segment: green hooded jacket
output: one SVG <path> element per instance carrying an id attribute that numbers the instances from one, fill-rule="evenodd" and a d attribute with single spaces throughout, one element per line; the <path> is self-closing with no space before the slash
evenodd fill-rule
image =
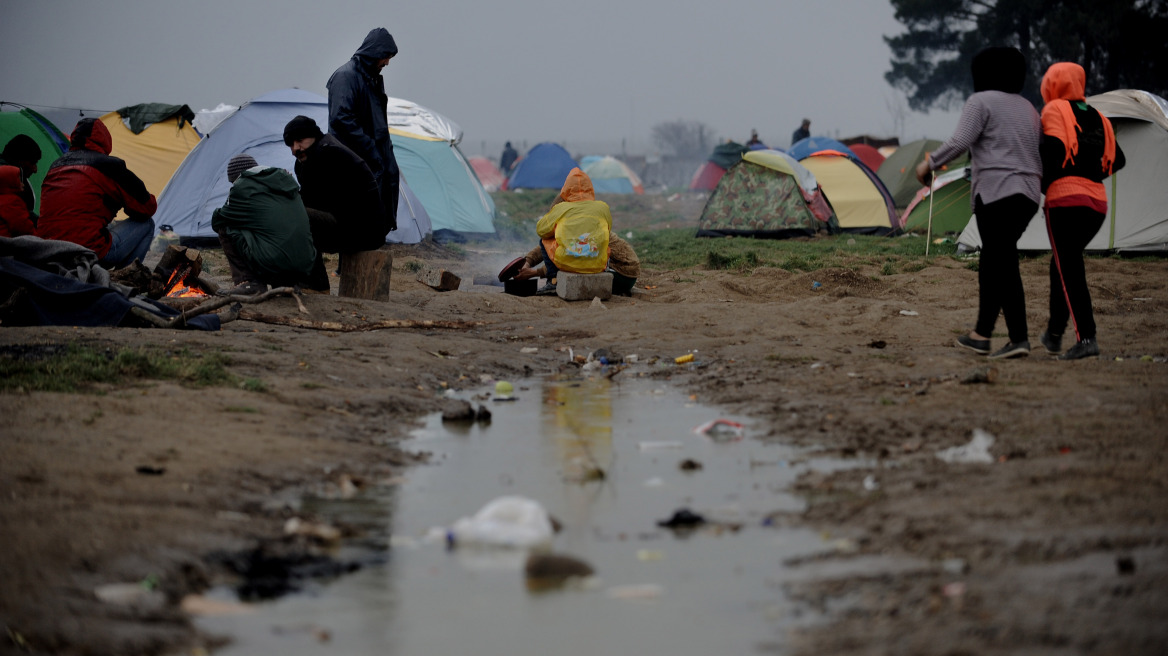
<path id="1" fill-rule="evenodd" d="M 246 258 L 254 272 L 266 281 L 279 281 L 289 279 L 306 279 L 311 271 L 316 257 L 308 217 L 299 193 L 299 186 L 293 176 L 283 169 L 269 167 L 244 171 L 232 186 L 226 204 L 212 213 L 212 227 L 218 233 L 231 239 L 242 256 Z"/>

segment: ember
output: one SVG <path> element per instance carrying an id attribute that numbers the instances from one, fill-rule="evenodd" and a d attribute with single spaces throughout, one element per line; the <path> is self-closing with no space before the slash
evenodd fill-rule
<path id="1" fill-rule="evenodd" d="M 190 265 L 176 267 L 166 284 L 166 292 L 165 297 L 170 298 L 203 297 L 210 296 L 197 285 L 197 276 L 195 282 L 191 283 L 187 282 L 194 270 Z"/>

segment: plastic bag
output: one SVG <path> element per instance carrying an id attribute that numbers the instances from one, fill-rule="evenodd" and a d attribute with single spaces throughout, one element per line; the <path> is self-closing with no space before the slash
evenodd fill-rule
<path id="1" fill-rule="evenodd" d="M 554 530 L 546 510 L 537 502 L 521 496 L 504 496 L 489 502 L 472 517 L 459 519 L 449 528 L 448 537 L 453 546 L 473 545 L 508 548 L 524 548 L 551 547 Z"/>

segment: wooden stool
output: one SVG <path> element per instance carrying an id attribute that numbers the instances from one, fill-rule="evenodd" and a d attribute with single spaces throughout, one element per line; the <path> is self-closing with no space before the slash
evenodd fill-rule
<path id="1" fill-rule="evenodd" d="M 389 297 L 392 263 L 392 256 L 388 250 L 379 250 L 344 253 L 340 255 L 340 281 L 337 296 L 382 301 L 387 301 Z"/>

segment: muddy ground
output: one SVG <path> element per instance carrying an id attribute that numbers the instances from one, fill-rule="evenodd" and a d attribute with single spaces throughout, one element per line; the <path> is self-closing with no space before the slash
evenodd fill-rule
<path id="1" fill-rule="evenodd" d="M 669 380 L 705 403 L 752 418 L 757 435 L 874 462 L 875 466 L 799 479 L 808 510 L 774 515 L 775 525 L 816 527 L 841 547 L 829 556 L 776 564 L 813 573 L 782 592 L 799 600 L 806 619 L 793 631 L 776 629 L 775 644 L 788 654 L 1159 654 L 1168 651 L 1168 319 L 1168 261 L 1090 260 L 1103 358 L 1061 363 L 1036 350 L 1029 358 L 992 363 L 952 345 L 974 320 L 977 282 L 966 260 L 942 256 L 920 271 L 887 275 L 866 267 L 802 273 L 760 267 L 752 272 L 646 270 L 634 298 L 613 298 L 600 308 L 550 297 L 514 298 L 480 286 L 442 294 L 415 281 L 417 263 L 447 267 L 469 282 L 523 251 L 521 244 L 462 248 L 395 246 L 391 301 L 385 303 L 307 295 L 312 320 L 360 324 L 389 318 L 468 322 L 459 328 L 333 332 L 239 320 L 214 333 L 140 328 L 97 329 L 0 327 L 0 350 L 33 358 L 71 341 L 108 349 L 144 346 L 226 355 L 231 373 L 263 385 L 191 388 L 164 381 L 102 386 L 88 393 L 0 393 L 0 526 L 4 556 L 0 560 L 0 653 L 73 654 L 170 654 L 214 651 L 218 638 L 197 633 L 179 602 L 215 582 L 240 581 L 240 572 L 278 587 L 286 574 L 338 566 L 311 560 L 307 539 L 283 534 L 299 495 L 392 484 L 412 465 L 399 444 L 421 415 L 443 408 L 443 391 L 562 370 L 569 354 L 605 348 L 640 359 L 619 376 L 650 375 Z M 1032 343 L 1044 326 L 1047 257 L 1023 261 Z M 969 442 L 976 427 L 994 435 L 993 464 L 948 464 L 935 452 Z M 100 586 L 146 581 L 155 592 L 120 604 L 97 599 Z M 920 565 L 893 572 L 858 566 L 874 556 L 910 557 Z M 255 308 L 267 314 L 298 317 L 295 302 L 284 297 Z M 227 281 L 221 258 L 208 251 L 212 277 Z M 672 358 L 693 351 L 695 364 L 675 366 Z"/>

